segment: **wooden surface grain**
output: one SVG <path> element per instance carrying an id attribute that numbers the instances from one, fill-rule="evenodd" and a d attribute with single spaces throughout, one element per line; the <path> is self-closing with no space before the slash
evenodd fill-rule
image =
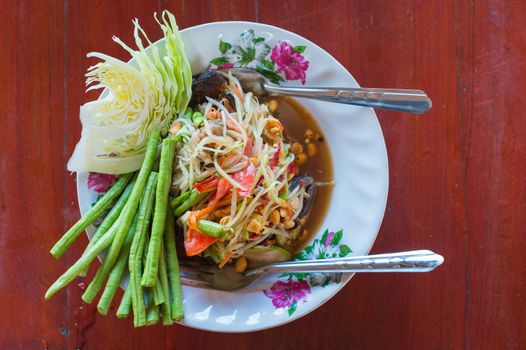
<path id="1" fill-rule="evenodd" d="M 215 349 L 521 349 L 526 348 L 526 181 L 526 121 L 522 110 L 526 100 L 526 1 L 397 1 L 304 1 L 298 0 L 260 1 L 20 1 L 10 0 L 0 7 L 0 116 L 2 136 L 0 140 L 0 290 L 3 298 L 0 310 L 0 349 Z M 445 255 L 446 263 L 433 273 L 420 275 L 359 275 L 320 309 L 292 323 L 271 330 L 238 335 L 203 332 L 178 326 L 134 330 L 130 322 L 97 315 L 95 306 L 82 304 L 80 297 L 83 285 L 80 279 L 50 301 L 44 302 L 43 295 L 50 282 L 73 261 L 86 241 L 84 236 L 64 260 L 56 261 L 47 253 L 52 244 L 78 217 L 74 179 L 64 168 L 80 133 L 77 107 L 94 96 L 85 94 L 83 75 L 89 63 L 84 54 L 97 50 L 125 59 L 124 53 L 111 40 L 112 35 L 131 40 L 131 19 L 138 16 L 147 31 L 156 29 L 150 14 L 167 8 L 176 15 L 181 29 L 210 21 L 245 20 L 273 24 L 305 36 L 330 52 L 365 86 L 422 88 L 431 96 L 434 109 L 422 117 L 378 111 L 389 154 L 390 189 L 386 215 L 373 252 L 428 248 Z"/>

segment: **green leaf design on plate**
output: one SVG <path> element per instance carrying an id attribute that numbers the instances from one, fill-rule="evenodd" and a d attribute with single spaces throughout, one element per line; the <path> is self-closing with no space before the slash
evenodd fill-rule
<path id="1" fill-rule="evenodd" d="M 340 247 L 339 257 L 344 257 L 351 253 L 352 251 L 350 247 L 345 244 L 341 244 Z"/>
<path id="2" fill-rule="evenodd" d="M 229 58 L 228 58 L 224 56 L 219 56 L 221 57 L 217 57 L 211 60 L 210 63 L 214 65 L 219 66 L 229 62 Z"/>
<path id="3" fill-rule="evenodd" d="M 261 65 L 259 65 L 254 69 L 260 73 L 270 80 L 273 84 L 278 84 L 284 80 L 279 74 L 273 71 L 268 69 Z"/>
<path id="4" fill-rule="evenodd" d="M 329 231 L 330 230 L 326 229 L 323 234 L 321 238 L 321 242 L 324 244 L 326 242 L 329 232 Z"/>
<path id="5" fill-rule="evenodd" d="M 341 240 L 343 236 L 343 230 L 338 230 L 340 231 L 335 232 L 331 242 L 330 245 L 334 247 L 335 246 L 337 246 Z"/>
<path id="6" fill-rule="evenodd" d="M 296 311 L 297 307 L 297 303 L 295 302 L 293 302 L 288 308 L 288 315 L 290 316 Z"/>
<path id="7" fill-rule="evenodd" d="M 255 48 L 251 47 L 250 47 L 245 50 L 241 49 L 240 48 L 241 54 L 241 58 L 239 62 L 238 63 L 243 66 L 246 65 L 254 60 L 255 56 Z"/>
<path id="8" fill-rule="evenodd" d="M 284 273 L 279 276 L 281 278 L 296 278 L 296 280 L 300 281 L 305 279 L 311 274 L 309 273 Z"/>
<path id="9" fill-rule="evenodd" d="M 230 43 L 226 42 L 221 39 L 220 38 L 219 46 L 219 50 L 222 54 L 226 54 L 224 53 L 233 47 L 232 46 Z"/>
<path id="10" fill-rule="evenodd" d="M 273 71 L 275 70 L 275 62 L 271 60 L 263 59 L 262 58 L 261 63 L 265 69 L 267 69 Z"/>
<path id="11" fill-rule="evenodd" d="M 306 47 L 307 46 L 300 45 L 293 47 L 293 52 L 296 52 L 301 54 L 305 51 Z"/>

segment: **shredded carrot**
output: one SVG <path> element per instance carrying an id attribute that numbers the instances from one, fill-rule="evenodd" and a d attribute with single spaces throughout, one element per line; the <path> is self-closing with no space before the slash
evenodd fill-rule
<path id="1" fill-rule="evenodd" d="M 219 264 L 219 268 L 221 269 L 229 262 L 233 255 L 234 254 L 230 251 L 228 252 L 227 252 Z"/>
<path id="2" fill-rule="evenodd" d="M 209 111 L 206 116 L 208 118 L 213 119 L 217 117 L 217 111 L 216 109 L 212 107 Z"/>
<path id="3" fill-rule="evenodd" d="M 276 126 L 277 127 L 282 131 L 284 130 L 284 126 L 277 120 L 273 119 L 271 119 L 267 121 L 267 124 L 269 128 Z"/>
<path id="4" fill-rule="evenodd" d="M 230 154 L 225 157 L 218 158 L 218 164 L 222 167 L 224 163 L 230 159 L 231 159 L 237 156 L 236 154 L 228 153 Z"/>
<path id="5" fill-rule="evenodd" d="M 234 91 L 242 103 L 244 102 L 244 97 L 243 95 L 236 84 L 233 84 L 233 87 Z"/>
<path id="6" fill-rule="evenodd" d="M 215 207 L 218 208 L 226 205 L 230 203 L 231 201 L 232 196 L 233 195 L 229 194 L 222 200 L 217 203 Z"/>
<path id="7" fill-rule="evenodd" d="M 177 133 L 181 128 L 182 127 L 180 123 L 178 122 L 174 123 L 170 128 L 169 131 L 170 135 L 171 133 L 172 135 Z"/>
<path id="8" fill-rule="evenodd" d="M 241 131 L 235 123 L 229 118 L 227 118 L 226 121 L 227 128 L 231 130 L 238 131 L 236 132 L 241 132 Z"/>
<path id="9" fill-rule="evenodd" d="M 188 221 L 187 223 L 189 228 L 196 231 L 200 232 L 200 231 L 197 227 L 197 220 L 196 213 L 192 211 L 189 216 Z"/>

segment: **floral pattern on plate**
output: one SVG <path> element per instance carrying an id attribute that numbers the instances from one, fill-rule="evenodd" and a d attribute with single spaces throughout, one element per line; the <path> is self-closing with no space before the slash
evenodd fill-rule
<path id="1" fill-rule="evenodd" d="M 250 68 L 256 70 L 262 74 L 275 84 L 279 84 L 286 80 L 298 80 L 304 85 L 306 81 L 306 73 L 309 67 L 309 61 L 302 55 L 307 47 L 302 45 L 292 46 L 289 42 L 281 41 L 272 46 L 268 39 L 262 36 L 257 36 L 254 30 L 250 29 L 241 33 L 237 43 L 231 43 L 224 41 L 220 37 L 219 46 L 220 56 L 216 57 L 210 61 L 210 65 L 219 69 L 238 67 Z"/>
<path id="2" fill-rule="evenodd" d="M 284 273 L 279 278 L 287 278 L 284 280 L 280 279 L 273 284 L 270 289 L 263 291 L 264 295 L 271 299 L 272 303 L 275 308 L 286 308 L 289 316 L 293 314 L 299 305 L 308 301 L 313 287 L 325 287 L 332 283 L 340 283 L 342 275 L 342 273 Z M 343 229 L 335 232 L 326 230 L 320 239 L 316 239 L 297 256 L 295 260 L 311 260 L 344 257 L 352 252 L 351 248 L 344 244 L 339 244 L 343 236 Z"/>

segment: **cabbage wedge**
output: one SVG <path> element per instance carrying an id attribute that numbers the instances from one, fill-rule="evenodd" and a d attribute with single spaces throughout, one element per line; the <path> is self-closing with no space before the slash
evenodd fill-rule
<path id="1" fill-rule="evenodd" d="M 153 45 L 139 24 L 137 19 L 133 20 L 136 50 L 132 49 L 116 37 L 112 39 L 130 53 L 133 60 L 127 63 L 100 53 L 90 53 L 86 56 L 98 58 L 102 61 L 89 68 L 86 77 L 87 90 L 106 89 L 98 100 L 89 102 L 80 107 L 80 118 L 82 126 L 81 137 L 68 164 L 68 170 L 79 172 L 96 172 L 110 174 L 119 174 L 128 173 L 139 169 L 144 158 L 148 132 L 152 130 L 159 131 L 162 135 L 166 134 L 174 117 L 185 111 L 191 96 L 191 86 L 192 74 L 174 16 L 164 10 L 160 20 L 155 16 L 164 34 L 164 41 L 159 45 Z"/>

